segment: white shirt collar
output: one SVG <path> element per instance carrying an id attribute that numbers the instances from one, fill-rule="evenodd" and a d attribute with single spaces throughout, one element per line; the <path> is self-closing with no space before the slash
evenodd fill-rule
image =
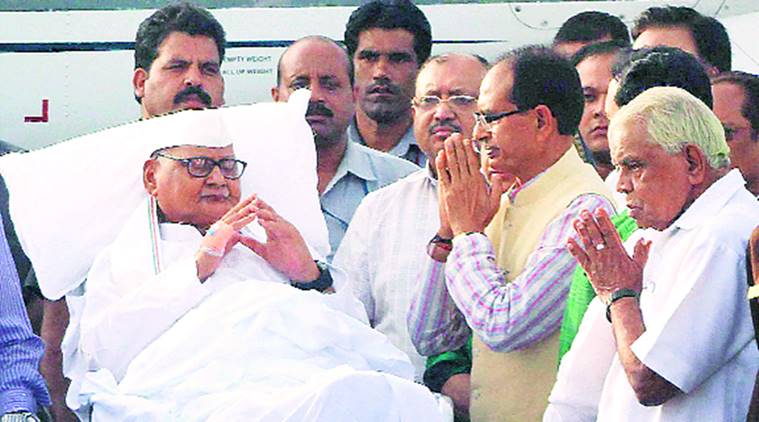
<path id="1" fill-rule="evenodd" d="M 685 211 L 667 230 L 677 228 L 687 230 L 692 229 L 700 225 L 707 219 L 712 217 L 718 213 L 735 193 L 741 189 L 745 189 L 745 181 L 738 169 L 734 169 L 716 181 L 691 204 Z"/>

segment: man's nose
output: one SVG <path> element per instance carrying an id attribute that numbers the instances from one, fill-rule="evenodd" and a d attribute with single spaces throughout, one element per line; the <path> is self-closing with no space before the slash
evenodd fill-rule
<path id="1" fill-rule="evenodd" d="M 210 174 L 206 178 L 206 183 L 208 184 L 221 185 L 226 184 L 226 180 L 222 173 L 220 168 L 217 164 L 212 169 Z"/>
<path id="2" fill-rule="evenodd" d="M 184 75 L 184 86 L 192 86 L 201 85 L 202 78 L 202 74 L 200 70 L 197 66 L 190 66 L 187 70 Z"/>
<path id="3" fill-rule="evenodd" d="M 630 177 L 626 173 L 626 172 L 622 170 L 619 175 L 616 185 L 616 190 L 621 193 L 626 194 L 632 192 L 632 183 Z"/>
<path id="4" fill-rule="evenodd" d="M 311 102 L 323 102 L 325 95 L 325 90 L 317 83 L 312 83 L 307 87 L 311 92 Z"/>
<path id="5" fill-rule="evenodd" d="M 605 109 L 604 107 L 606 99 L 606 94 L 601 94 L 603 95 L 599 95 L 598 99 L 590 106 L 594 108 L 593 109 L 594 116 L 604 116 L 605 118 Z"/>
<path id="6" fill-rule="evenodd" d="M 472 133 L 472 138 L 483 143 L 483 145 L 487 142 L 487 138 L 491 135 L 489 131 L 479 122 L 476 118 Z M 480 140 L 485 140 L 484 142 Z"/>
<path id="7" fill-rule="evenodd" d="M 455 118 L 456 116 L 455 110 L 451 107 L 448 101 L 442 101 L 436 106 L 435 106 L 433 118 L 438 121 L 451 120 Z"/>
<path id="8" fill-rule="evenodd" d="M 390 64 L 388 59 L 385 55 L 381 55 L 377 60 L 374 65 L 373 69 L 373 73 L 372 75 L 374 79 L 388 79 Z"/>

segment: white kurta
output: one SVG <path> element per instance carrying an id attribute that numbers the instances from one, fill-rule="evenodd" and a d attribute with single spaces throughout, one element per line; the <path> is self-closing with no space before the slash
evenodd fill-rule
<path id="1" fill-rule="evenodd" d="M 149 344 L 209 295 L 231 284 L 247 280 L 265 280 L 285 284 L 287 280 L 253 252 L 242 246 L 235 246 L 225 258 L 216 273 L 204 283 L 199 282 L 194 256 L 199 247 L 202 236 L 193 226 L 174 224 L 161 224 L 163 260 L 169 264 L 161 273 L 147 275 L 129 267 L 132 260 L 109 248 L 97 259 L 88 276 L 85 308 L 81 320 L 80 349 L 90 363 L 89 368 L 105 368 L 111 371 L 117 380 L 121 380 L 130 362 Z"/>
<path id="2" fill-rule="evenodd" d="M 367 195 L 358 208 L 333 262 L 348 273 L 348 281 L 355 295 L 365 306 L 371 326 L 386 335 L 394 345 L 406 353 L 414 366 L 416 379 L 421 380 L 424 372 L 426 359 L 417 352 L 410 339 L 406 319 L 411 300 L 417 288 L 417 281 L 426 257 L 426 245 L 439 228 L 439 220 L 436 181 L 430 177 L 429 169 L 423 169 L 391 185 Z"/>
<path id="3" fill-rule="evenodd" d="M 748 305 L 745 299 L 746 285 L 745 251 L 748 238 L 753 228 L 759 224 L 759 203 L 744 187 L 745 183 L 739 172 L 733 170 L 710 187 L 667 230 L 654 234 L 652 246 L 646 266 L 640 303 L 646 330 L 632 345 L 633 353 L 648 367 L 684 392 L 659 406 L 645 407 L 639 404 L 617 356 L 610 324 L 605 321 L 605 307 L 595 298 L 585 316 L 576 339 L 561 365 L 544 421 L 593 421 L 596 417 L 600 421 L 736 421 L 745 420 L 759 362 Z M 628 246 L 635 243 L 637 236 L 628 241 Z"/>
<path id="4" fill-rule="evenodd" d="M 92 420 L 244 420 L 278 421 L 359 419 L 373 421 L 396 420 L 442 420 L 438 402 L 427 389 L 410 381 L 414 373 L 406 355 L 392 346 L 384 336 L 368 327 L 362 305 L 352 296 L 341 271 L 333 269 L 337 294 L 325 295 L 313 291 L 304 292 L 289 286 L 285 278 L 254 253 L 239 243 L 224 258 L 218 270 L 202 284 L 197 278 L 194 258 L 202 237 L 194 227 L 164 223 L 150 235 L 139 227 L 147 214 L 138 209 L 112 246 L 97 258 L 88 279 L 78 352 L 87 370 L 75 380 L 81 405 L 92 406 Z"/>

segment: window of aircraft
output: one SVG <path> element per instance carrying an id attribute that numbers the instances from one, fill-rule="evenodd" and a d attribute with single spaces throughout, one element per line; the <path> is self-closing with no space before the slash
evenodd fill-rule
<path id="1" fill-rule="evenodd" d="M 3 0 L 0 4 L 0 11 L 24 11 L 101 10 L 156 9 L 172 2 L 165 0 L 79 0 L 75 2 L 68 0 L 36 0 L 32 2 L 25 0 Z M 192 3 L 207 8 L 256 7 L 313 7 L 336 6 L 357 6 L 366 2 L 366 0 L 197 0 Z M 457 4 L 513 3 L 556 2 L 575 2 L 579 0 L 415 0 L 414 3 L 418 5 Z M 656 2 L 666 3 L 668 0 L 652 0 Z"/>

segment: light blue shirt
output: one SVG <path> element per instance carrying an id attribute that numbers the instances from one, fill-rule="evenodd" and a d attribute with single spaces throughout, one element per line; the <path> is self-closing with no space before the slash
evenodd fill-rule
<path id="1" fill-rule="evenodd" d="M 419 169 L 416 165 L 404 160 L 349 141 L 346 145 L 345 154 L 334 176 L 326 188 L 320 199 L 322 211 L 328 228 L 331 251 L 327 261 L 331 261 L 346 231 L 356 209 L 363 198 L 369 193 L 393 182 Z"/>
<path id="2" fill-rule="evenodd" d="M 412 124 L 399 141 L 387 154 L 399 157 L 414 163 L 421 168 L 427 165 L 427 158 L 418 145 L 415 138 Z M 357 127 L 355 117 L 347 129 L 348 140 L 362 145 L 366 145 Z"/>
<path id="3" fill-rule="evenodd" d="M 23 411 L 36 412 L 38 405 L 50 406 L 50 399 L 44 380 L 37 369 L 44 351 L 44 345 L 41 339 L 33 333 L 25 309 L 21 291 L 21 285 L 11 253 L 5 237 L 1 218 L 0 221 L 0 312 L 1 316 L 0 321 L 0 416 L 6 413 Z"/>

